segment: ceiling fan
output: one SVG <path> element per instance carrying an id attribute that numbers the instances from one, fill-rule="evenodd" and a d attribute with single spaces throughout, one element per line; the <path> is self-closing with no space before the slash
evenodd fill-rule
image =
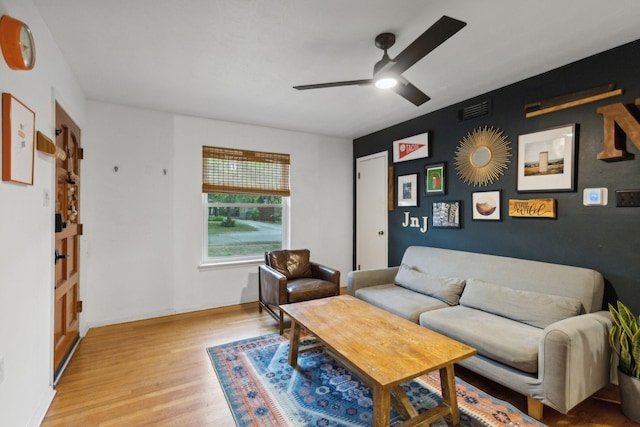
<path id="1" fill-rule="evenodd" d="M 378 88 L 390 88 L 407 100 L 418 106 L 431 99 L 401 75 L 405 71 L 464 27 L 466 23 L 447 16 L 443 16 L 393 59 L 388 56 L 387 50 L 395 44 L 395 35 L 391 33 L 381 33 L 375 39 L 375 45 L 384 51 L 383 58 L 374 65 L 373 78 L 368 79 L 344 81 L 294 86 L 295 89 L 302 90 L 342 86 L 375 84 Z"/>

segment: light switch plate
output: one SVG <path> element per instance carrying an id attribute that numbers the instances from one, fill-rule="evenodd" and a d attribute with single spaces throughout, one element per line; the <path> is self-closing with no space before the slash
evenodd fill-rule
<path id="1" fill-rule="evenodd" d="M 608 203 L 608 188 L 585 188 L 583 192 L 583 204 L 586 206 L 606 206 Z"/>

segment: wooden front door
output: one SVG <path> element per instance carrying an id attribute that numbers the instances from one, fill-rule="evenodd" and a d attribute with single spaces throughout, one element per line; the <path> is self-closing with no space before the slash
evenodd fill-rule
<path id="1" fill-rule="evenodd" d="M 54 346 L 54 379 L 58 377 L 65 362 L 79 338 L 79 313 L 81 309 L 81 303 L 79 299 L 80 243 L 82 228 L 80 221 L 80 162 L 82 155 L 80 140 L 80 129 L 60 106 L 56 103 L 56 144 L 66 155 L 66 159 L 56 158 L 56 202 L 55 263 Z"/>

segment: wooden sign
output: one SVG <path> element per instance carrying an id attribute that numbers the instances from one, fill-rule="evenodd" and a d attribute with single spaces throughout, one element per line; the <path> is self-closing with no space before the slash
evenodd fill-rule
<path id="1" fill-rule="evenodd" d="M 539 199 L 519 200 L 513 199 L 509 200 L 509 216 L 514 217 L 546 218 L 556 218 L 556 199 L 546 198 L 548 199 Z"/>

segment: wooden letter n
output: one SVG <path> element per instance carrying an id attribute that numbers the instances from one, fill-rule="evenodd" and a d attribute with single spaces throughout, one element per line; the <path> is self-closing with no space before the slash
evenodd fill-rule
<path id="1" fill-rule="evenodd" d="M 602 115 L 604 120 L 604 126 L 603 151 L 597 155 L 597 159 L 607 161 L 625 160 L 631 157 L 626 150 L 626 136 L 630 139 L 639 150 L 640 148 L 640 124 L 637 119 L 622 102 L 597 108 L 597 113 Z M 640 105 L 640 98 L 635 100 L 635 105 Z"/>

